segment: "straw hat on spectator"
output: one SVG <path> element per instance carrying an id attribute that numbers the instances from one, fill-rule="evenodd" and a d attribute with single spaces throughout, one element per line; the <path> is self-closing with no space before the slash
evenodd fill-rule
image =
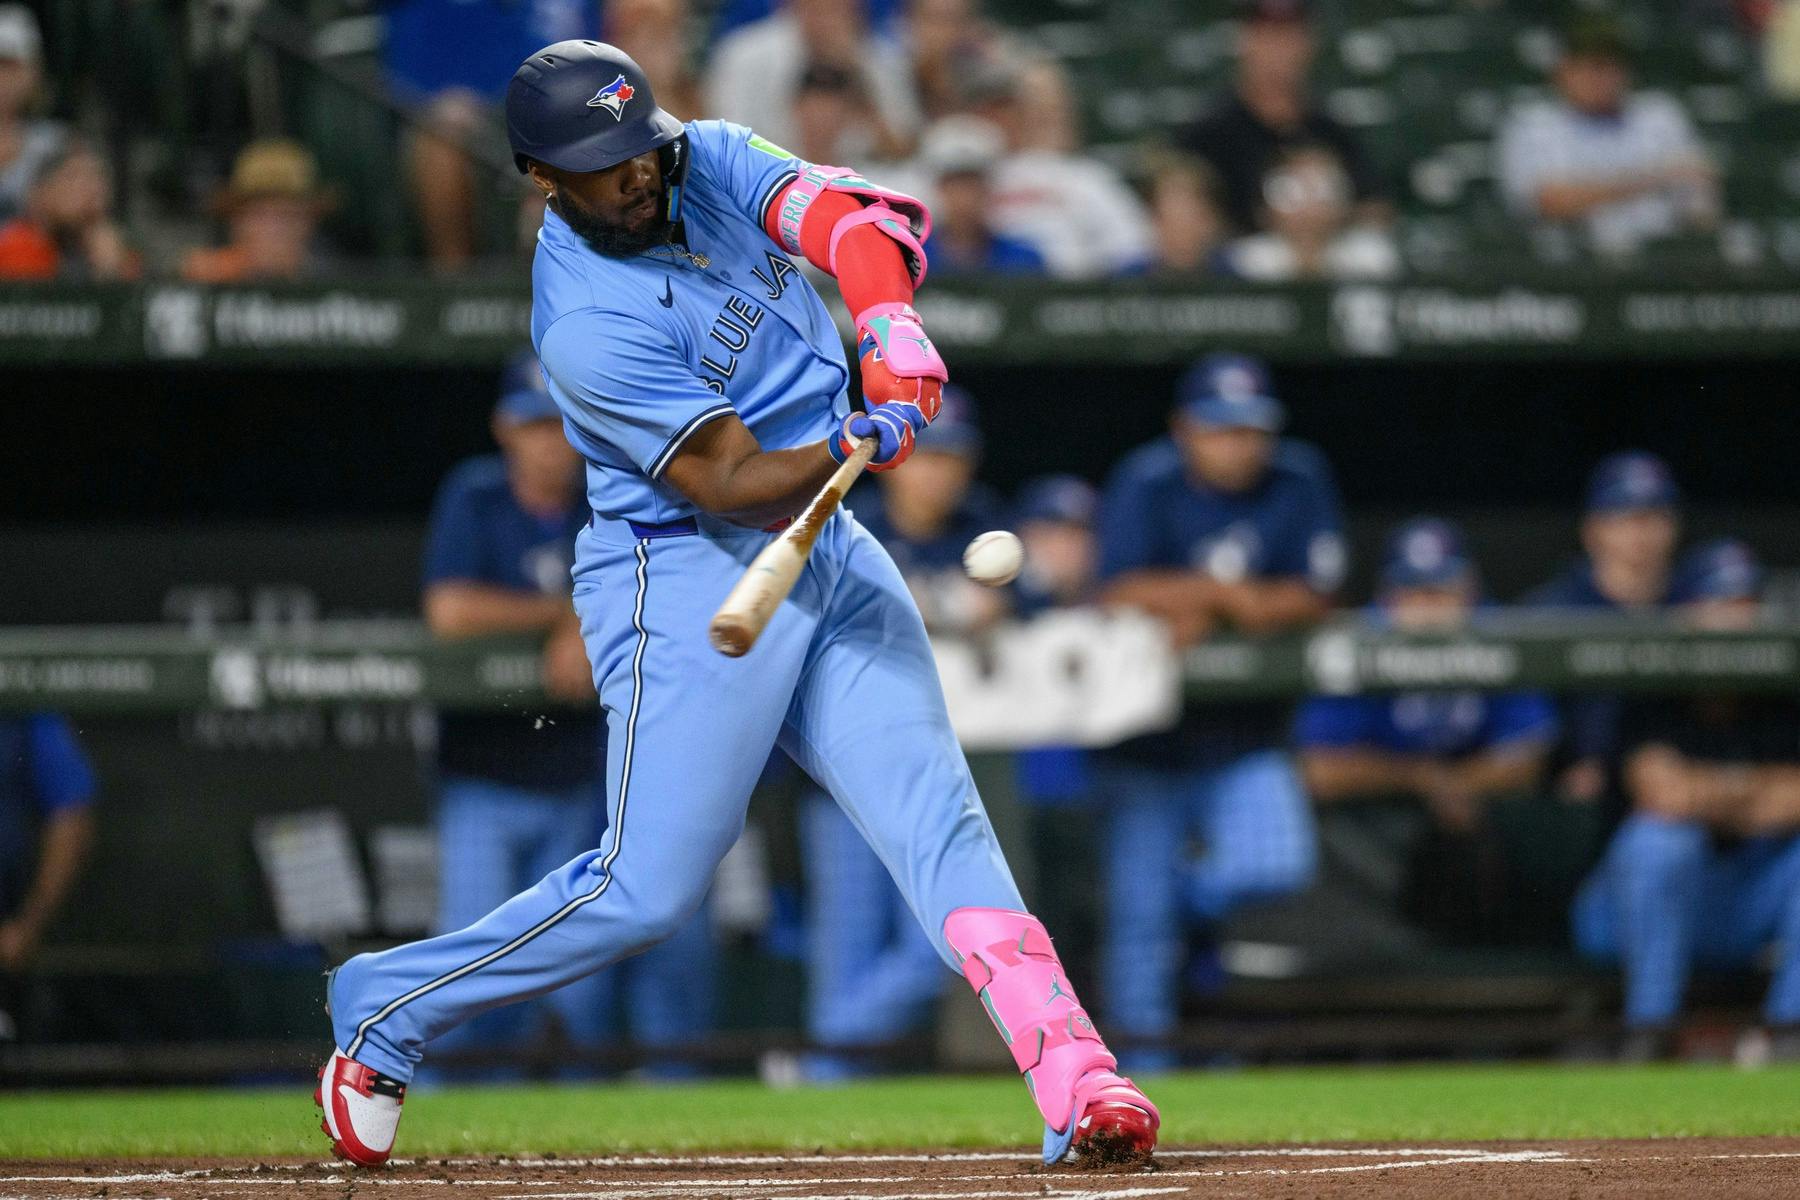
<path id="1" fill-rule="evenodd" d="M 303 145 L 288 139 L 265 139 L 250 143 L 236 158 L 230 179 L 215 199 L 215 209 L 221 216 L 230 216 L 248 202 L 269 198 L 291 199 L 305 202 L 320 216 L 335 207 L 336 199 L 332 191 L 319 183 L 315 157 Z"/>

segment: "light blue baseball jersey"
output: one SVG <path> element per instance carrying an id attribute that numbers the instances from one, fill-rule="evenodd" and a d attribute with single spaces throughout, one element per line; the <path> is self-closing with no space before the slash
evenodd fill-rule
<path id="1" fill-rule="evenodd" d="M 704 121 L 687 126 L 693 151 L 681 213 L 693 262 L 672 248 L 621 260 L 594 254 L 556 215 L 547 216 L 535 264 L 534 339 L 570 439 L 586 455 L 593 520 L 578 536 L 573 599 L 607 723 L 608 826 L 599 843 L 462 930 L 347 961 L 332 977 L 329 1005 L 339 1045 L 361 1064 L 407 1081 L 428 1044 L 480 1012 L 565 985 L 675 933 L 701 905 L 717 865 L 741 833 L 751 792 L 775 744 L 840 803 L 891 875 L 943 963 L 956 965 L 943 925 L 955 909 L 1024 907 L 950 725 L 924 623 L 894 562 L 848 510 L 826 521 L 793 591 L 745 658 L 724 658 L 708 645 L 704 630 L 719 602 L 773 535 L 704 515 L 660 477 L 693 431 L 734 411 L 768 449 L 824 439 L 849 411 L 842 343 L 818 296 L 762 231 L 762 211 L 802 164 L 736 126 Z M 872 754 L 870 712 L 892 733 Z"/>
<path id="2" fill-rule="evenodd" d="M 696 507 L 660 478 L 687 438 L 710 421 L 735 412 L 767 450 L 801 445 L 827 437 L 849 411 L 847 367 L 839 335 L 819 296 L 763 230 L 766 207 L 805 164 L 742 127 L 719 121 L 698 121 L 686 125 L 692 158 L 679 209 L 690 257 L 671 247 L 624 259 L 598 255 L 555 212 L 547 212 L 534 263 L 533 339 L 572 444 L 586 456 L 589 503 L 599 517 L 659 524 L 695 514 Z"/>

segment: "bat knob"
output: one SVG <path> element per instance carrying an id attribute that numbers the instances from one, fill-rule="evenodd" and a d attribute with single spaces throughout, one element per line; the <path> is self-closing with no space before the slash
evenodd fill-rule
<path id="1" fill-rule="evenodd" d="M 709 627 L 709 641 L 713 648 L 723 655 L 733 658 L 741 657 L 748 652 L 754 641 L 751 631 L 739 621 L 719 618 L 713 621 Z"/>

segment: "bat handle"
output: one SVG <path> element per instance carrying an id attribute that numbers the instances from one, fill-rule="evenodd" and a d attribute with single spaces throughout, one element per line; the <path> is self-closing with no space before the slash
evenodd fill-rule
<path id="1" fill-rule="evenodd" d="M 791 590 L 823 526 L 840 506 L 842 499 L 879 449 L 878 438 L 862 438 L 800 515 L 755 558 L 709 623 L 709 640 L 712 646 L 727 657 L 740 657 L 751 648 Z"/>

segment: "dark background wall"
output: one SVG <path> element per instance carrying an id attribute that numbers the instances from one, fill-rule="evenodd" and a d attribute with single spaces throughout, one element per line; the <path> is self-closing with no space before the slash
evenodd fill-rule
<path id="1" fill-rule="evenodd" d="M 458 458 L 490 449 L 486 423 L 498 372 L 461 370 L 8 370 L 0 380 L 0 559 L 13 569 L 0 595 L 0 622 L 165 620 L 171 584 L 303 584 L 331 616 L 409 610 L 414 600 L 418 535 L 438 481 Z M 1320 444 L 1336 468 L 1358 547 L 1353 597 L 1389 519 L 1427 508 L 1464 518 L 1498 596 L 1515 596 L 1575 551 L 1573 516 L 1586 472 L 1602 453 L 1637 445 L 1666 454 L 1691 499 L 1690 534 L 1740 533 L 1778 565 L 1800 561 L 1800 405 L 1796 405 L 1796 361 L 1647 364 L 1295 364 L 1277 370 L 1278 388 L 1291 407 L 1291 433 Z M 976 396 L 989 443 L 983 475 L 1006 492 L 1036 473 L 1070 470 L 1099 481 L 1126 450 L 1161 432 L 1178 367 L 1093 368 L 1042 364 L 958 371 L 956 378 Z"/>

